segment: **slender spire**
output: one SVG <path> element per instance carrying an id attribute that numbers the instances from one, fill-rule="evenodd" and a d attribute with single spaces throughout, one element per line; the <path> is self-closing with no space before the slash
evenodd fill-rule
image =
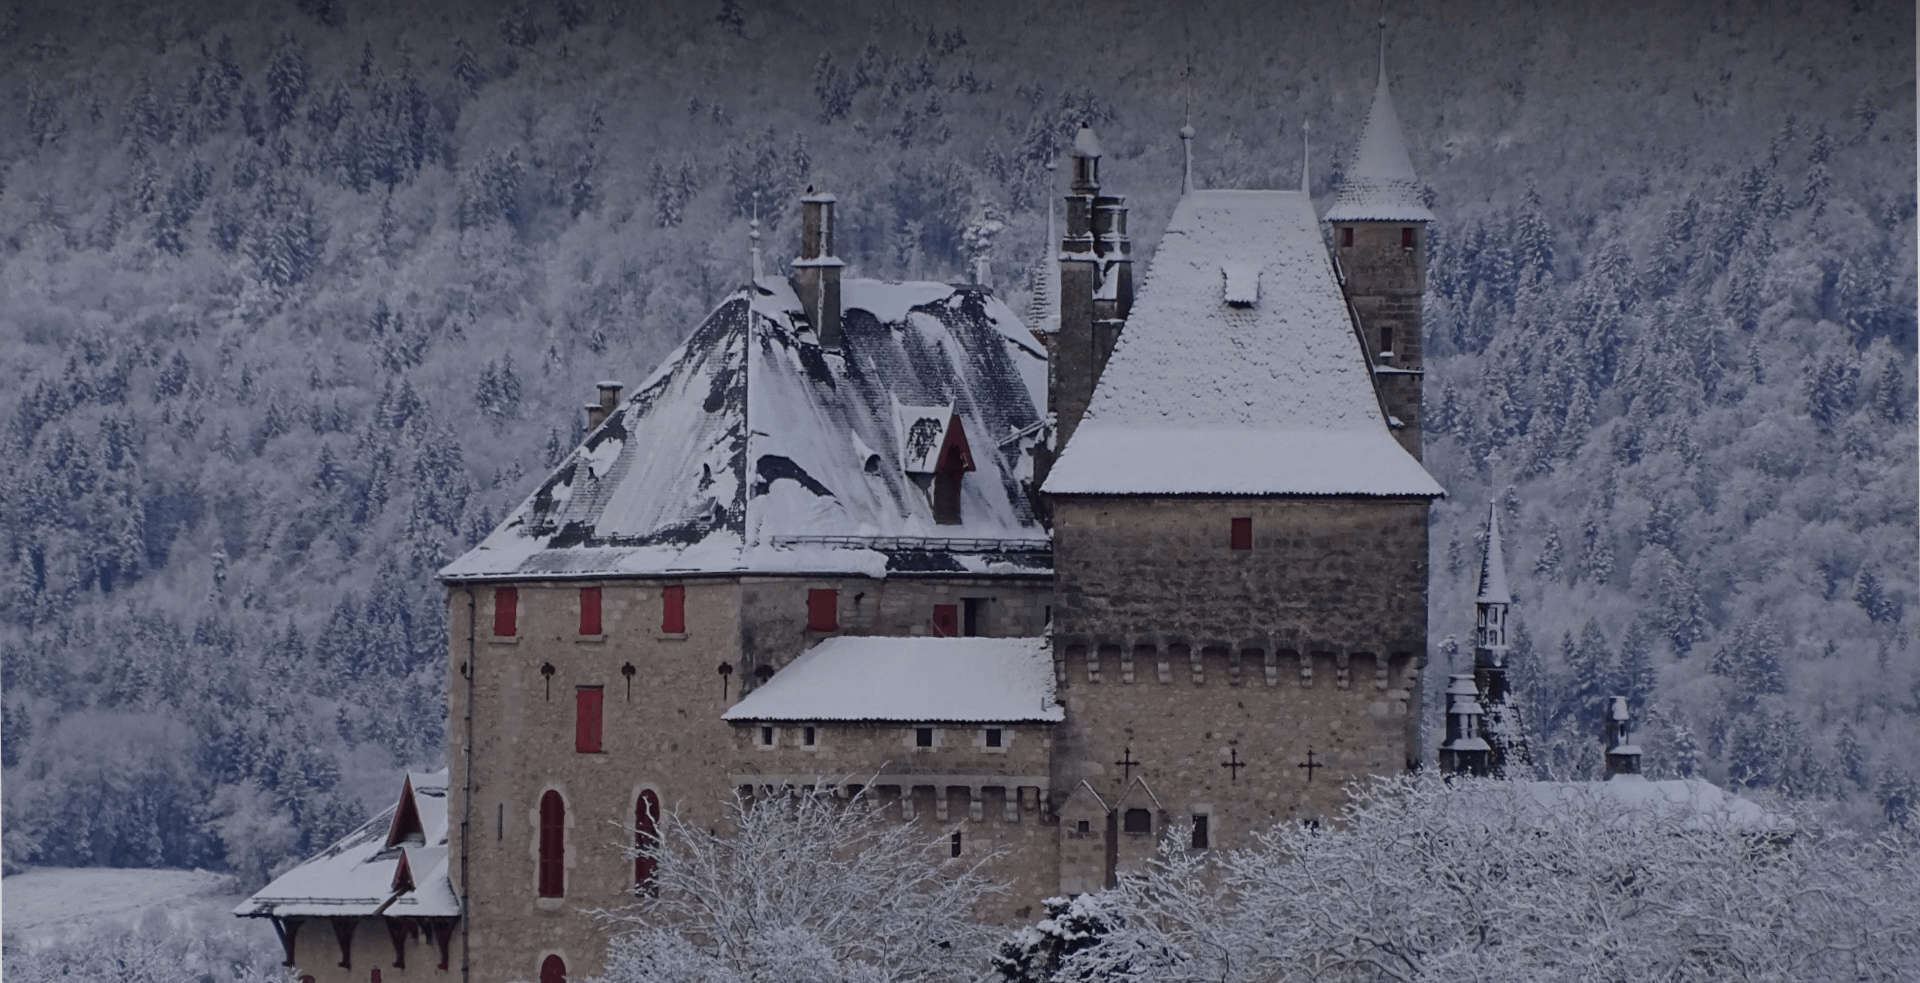
<path id="1" fill-rule="evenodd" d="M 1498 504 L 1497 499 L 1490 504 L 1488 523 L 1483 551 L 1481 572 L 1476 604 L 1511 604 L 1511 598 L 1505 571 L 1503 548 L 1498 519 Z"/>

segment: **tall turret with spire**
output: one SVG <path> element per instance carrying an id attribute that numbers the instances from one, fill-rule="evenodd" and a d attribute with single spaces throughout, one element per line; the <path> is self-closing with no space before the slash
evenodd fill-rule
<path id="1" fill-rule="evenodd" d="M 1414 169 L 1389 91 L 1384 53 L 1385 19 L 1380 20 L 1380 53 L 1376 91 L 1360 137 L 1326 221 L 1333 226 L 1335 253 L 1344 290 L 1363 339 L 1397 438 L 1418 459 L 1422 452 L 1421 410 L 1423 367 L 1422 305 L 1427 227 L 1433 217 Z"/>
<path id="2" fill-rule="evenodd" d="M 1488 766 L 1491 774 L 1509 774 L 1530 764 L 1517 703 L 1513 700 L 1509 677 L 1509 610 L 1512 599 L 1506 576 L 1503 545 L 1498 516 L 1498 502 L 1490 504 L 1482 556 L 1481 573 L 1475 602 L 1474 677 L 1485 710 L 1480 720 L 1482 733 L 1490 748 Z"/>

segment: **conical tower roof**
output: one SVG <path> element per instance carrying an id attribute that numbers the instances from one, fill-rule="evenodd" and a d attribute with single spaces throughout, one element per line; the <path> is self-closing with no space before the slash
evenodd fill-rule
<path id="1" fill-rule="evenodd" d="M 1383 53 L 1373 102 L 1335 202 L 1325 217 L 1329 222 L 1377 221 L 1428 222 L 1434 217 L 1424 203 L 1423 189 L 1414 170 L 1390 95 Z"/>
<path id="2" fill-rule="evenodd" d="M 1486 538 L 1484 543 L 1480 581 L 1476 604 L 1511 604 L 1511 599 L 1506 575 L 1502 542 L 1498 522 L 1498 503 L 1490 507 Z"/>

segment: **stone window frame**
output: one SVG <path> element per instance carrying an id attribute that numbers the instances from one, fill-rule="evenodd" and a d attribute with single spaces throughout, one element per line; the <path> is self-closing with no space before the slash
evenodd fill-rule
<path id="1" fill-rule="evenodd" d="M 820 738 L 822 728 L 816 723 L 806 723 L 793 727 L 798 733 L 798 741 L 795 746 L 798 749 L 806 751 L 817 751 L 821 746 Z"/>
<path id="2" fill-rule="evenodd" d="M 909 745 L 915 752 L 930 752 L 939 749 L 941 745 L 940 736 L 940 728 L 930 725 L 916 725 L 909 728 L 908 737 Z M 927 743 L 919 743 L 923 731 L 927 737 Z"/>
<path id="3" fill-rule="evenodd" d="M 1008 752 L 1013 736 L 1013 729 L 1004 725 L 983 726 L 979 732 L 978 749 L 991 754 L 1004 754 Z M 999 743 L 993 743 L 997 736 Z"/>
<path id="4" fill-rule="evenodd" d="M 778 749 L 779 745 L 781 728 L 776 725 L 768 723 L 755 723 L 755 745 L 759 750 L 770 751 Z"/>

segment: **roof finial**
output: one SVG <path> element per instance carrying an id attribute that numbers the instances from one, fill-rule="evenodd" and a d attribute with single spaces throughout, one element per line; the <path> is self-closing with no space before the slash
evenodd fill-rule
<path id="1" fill-rule="evenodd" d="M 1056 161 L 1050 158 L 1046 163 L 1048 193 L 1047 198 L 1048 203 L 1047 228 L 1047 250 L 1056 251 L 1060 247 L 1055 225 L 1055 218 L 1057 189 L 1053 184 L 1053 176 L 1057 166 Z"/>
<path id="2" fill-rule="evenodd" d="M 751 274 L 754 282 L 758 282 L 764 276 L 760 243 L 761 234 L 759 230 L 758 207 L 759 191 L 752 192 L 752 217 L 749 231 L 751 262 Z"/>
<path id="3" fill-rule="evenodd" d="M 1381 11 L 1378 21 L 1378 51 L 1379 74 L 1384 81 L 1385 75 L 1385 44 L 1387 24 L 1387 20 L 1384 14 L 1385 0 L 1381 0 Z"/>
<path id="4" fill-rule="evenodd" d="M 1194 189 L 1192 177 L 1192 140 L 1196 132 L 1191 123 L 1192 89 L 1192 66 L 1190 58 L 1185 70 L 1186 82 L 1186 92 L 1183 125 L 1178 132 L 1183 144 L 1183 172 L 1182 195 L 1190 194 Z"/>
<path id="5" fill-rule="evenodd" d="M 1300 190 L 1302 194 L 1310 196 L 1311 191 L 1310 174 L 1310 120 L 1303 120 L 1303 152 L 1301 170 L 1301 185 Z"/>

